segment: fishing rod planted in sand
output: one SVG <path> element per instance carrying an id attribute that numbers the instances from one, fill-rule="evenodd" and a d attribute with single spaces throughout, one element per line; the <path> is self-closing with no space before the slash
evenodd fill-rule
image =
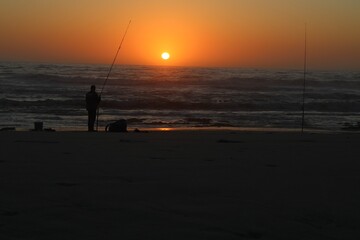
<path id="1" fill-rule="evenodd" d="M 120 43 L 116 53 L 109 70 L 105 80 L 102 86 L 99 97 L 100 95 L 100 98 L 102 94 L 107 82 L 113 67 L 117 58 L 119 52 L 121 48 L 126 35 L 127 35 L 128 30 L 131 23 L 131 19 L 128 24 L 125 32 Z M 98 130 L 99 112 L 99 106 L 97 109 L 96 132 Z"/>
<path id="2" fill-rule="evenodd" d="M 305 43 L 304 54 L 304 67 L 303 86 L 302 103 L 302 121 L 301 130 L 302 134 L 304 132 L 305 118 L 305 98 L 306 82 L 307 64 L 307 24 L 305 23 L 305 39 L 304 45 Z"/>

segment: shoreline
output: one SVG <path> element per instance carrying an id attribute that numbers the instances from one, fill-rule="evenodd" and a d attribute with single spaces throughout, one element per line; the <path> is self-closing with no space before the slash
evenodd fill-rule
<path id="1" fill-rule="evenodd" d="M 301 128 L 285 128 L 263 127 L 147 127 L 143 128 L 133 127 L 128 127 L 127 132 L 134 132 L 138 130 L 141 132 L 191 132 L 195 131 L 204 132 L 220 132 L 224 131 L 245 132 L 275 132 L 273 133 L 280 132 L 302 133 Z M 7 129 L 6 128 L 0 129 L 0 133 L 3 132 L 88 132 L 85 127 L 81 128 L 45 128 L 42 130 L 27 129 L 23 128 Z M 335 130 L 325 129 L 312 129 L 304 129 L 304 133 L 356 133 L 360 133 L 360 129 L 339 129 Z M 106 132 L 104 129 L 99 131 L 94 131 L 99 133 Z"/>

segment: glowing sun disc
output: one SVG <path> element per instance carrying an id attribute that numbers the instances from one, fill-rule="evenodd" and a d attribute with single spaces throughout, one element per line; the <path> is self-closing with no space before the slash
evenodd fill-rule
<path id="1" fill-rule="evenodd" d="M 168 60 L 170 58 L 170 54 L 166 52 L 164 52 L 165 53 L 162 53 L 161 57 L 163 58 L 161 59 Z"/>

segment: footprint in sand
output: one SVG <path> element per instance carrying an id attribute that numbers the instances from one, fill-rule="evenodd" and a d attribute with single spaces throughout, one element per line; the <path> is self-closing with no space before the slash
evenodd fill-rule
<path id="1" fill-rule="evenodd" d="M 20 213 L 16 211 L 6 210 L 0 210 L 0 216 L 5 216 L 9 217 L 18 215 Z"/>
<path id="2" fill-rule="evenodd" d="M 56 184 L 56 185 L 66 187 L 71 187 L 79 185 L 80 184 L 75 183 L 65 182 L 59 182 L 57 183 Z"/>
<path id="3" fill-rule="evenodd" d="M 279 166 L 276 164 L 266 164 L 266 167 L 272 168 L 276 168 Z"/>

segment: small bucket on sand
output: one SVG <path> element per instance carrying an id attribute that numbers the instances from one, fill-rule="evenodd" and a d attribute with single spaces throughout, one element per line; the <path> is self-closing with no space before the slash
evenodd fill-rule
<path id="1" fill-rule="evenodd" d="M 34 122 L 34 130 L 37 131 L 42 131 L 43 129 L 43 122 Z"/>

